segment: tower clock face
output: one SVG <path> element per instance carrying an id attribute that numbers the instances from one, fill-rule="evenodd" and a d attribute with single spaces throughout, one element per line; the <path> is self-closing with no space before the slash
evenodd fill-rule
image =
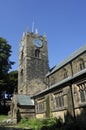
<path id="1" fill-rule="evenodd" d="M 36 46 L 36 47 L 40 47 L 38 48 L 42 47 L 42 41 L 38 39 L 34 39 L 33 42 Z"/>

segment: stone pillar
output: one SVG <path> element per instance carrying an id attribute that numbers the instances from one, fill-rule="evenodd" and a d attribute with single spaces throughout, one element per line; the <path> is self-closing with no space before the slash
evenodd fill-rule
<path id="1" fill-rule="evenodd" d="M 71 87 L 73 86 L 69 85 L 71 86 L 68 86 L 67 91 L 67 99 L 68 105 L 67 110 L 68 114 L 67 112 L 69 118 L 71 119 L 70 120 L 74 118 L 75 116 L 74 107 L 73 96 L 72 92 L 72 88 Z M 69 119 L 68 119 L 68 120 L 69 120 Z"/>

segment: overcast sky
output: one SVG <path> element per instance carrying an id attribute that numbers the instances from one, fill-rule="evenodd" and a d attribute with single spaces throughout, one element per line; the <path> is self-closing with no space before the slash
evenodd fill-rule
<path id="1" fill-rule="evenodd" d="M 40 35 L 44 35 L 42 34 L 46 33 L 48 42 L 48 47 L 49 63 L 50 67 L 52 67 L 62 61 L 70 55 L 76 50 L 78 49 L 85 44 L 86 44 L 86 0 L 0 0 L 0 37 L 6 38 L 8 42 L 12 47 L 12 53 L 11 60 L 15 61 L 16 62 L 12 70 L 17 70 L 18 68 L 18 48 L 19 42 L 22 36 L 23 32 L 25 32 L 27 27 L 28 27 L 30 32 L 32 31 L 32 24 L 34 20 L 34 31 L 37 27 L 39 34 Z"/>

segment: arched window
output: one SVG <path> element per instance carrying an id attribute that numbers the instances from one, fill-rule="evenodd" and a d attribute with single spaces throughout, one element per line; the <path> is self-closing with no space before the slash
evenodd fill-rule
<path id="1" fill-rule="evenodd" d="M 83 70 L 85 67 L 84 61 L 81 57 L 79 60 L 79 64 L 80 70 Z"/>
<path id="2" fill-rule="evenodd" d="M 35 57 L 39 58 L 40 54 L 40 52 L 37 48 L 35 51 Z"/>

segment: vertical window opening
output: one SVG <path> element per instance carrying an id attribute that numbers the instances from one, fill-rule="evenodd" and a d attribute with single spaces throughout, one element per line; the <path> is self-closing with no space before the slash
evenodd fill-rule
<path id="1" fill-rule="evenodd" d="M 64 78 L 67 78 L 68 77 L 68 73 L 66 69 L 64 67 Z"/>
<path id="2" fill-rule="evenodd" d="M 35 50 L 35 57 L 39 58 L 40 54 L 40 52 L 37 48 L 37 50 Z"/>
<path id="3" fill-rule="evenodd" d="M 81 102 L 85 102 L 85 94 L 83 90 L 80 90 Z"/>
<path id="4" fill-rule="evenodd" d="M 23 59 L 23 51 L 21 54 L 21 59 Z"/>
<path id="5" fill-rule="evenodd" d="M 23 74 L 23 68 L 21 71 L 21 77 Z"/>
<path id="6" fill-rule="evenodd" d="M 78 61 L 80 62 L 79 67 L 80 65 L 80 70 L 83 70 L 85 67 L 84 61 L 85 60 L 81 59 Z"/>
<path id="7" fill-rule="evenodd" d="M 21 77 L 21 83 L 23 80 L 23 70 L 22 68 L 20 73 Z"/>

